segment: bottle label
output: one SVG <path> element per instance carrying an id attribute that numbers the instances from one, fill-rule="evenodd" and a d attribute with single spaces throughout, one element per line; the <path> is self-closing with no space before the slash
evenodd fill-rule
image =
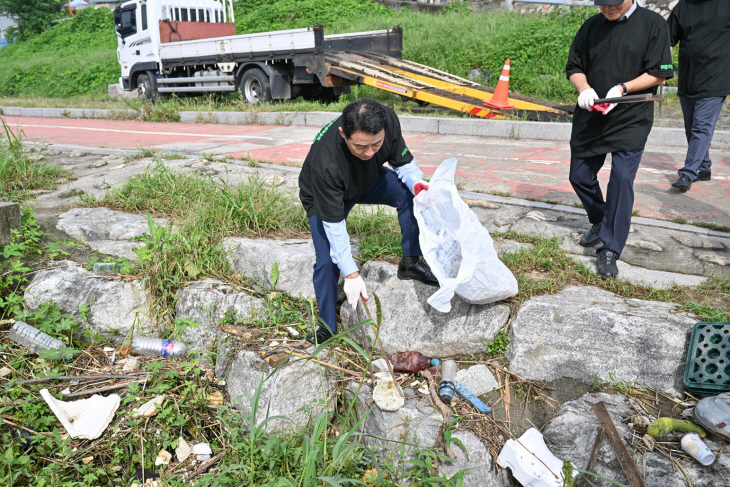
<path id="1" fill-rule="evenodd" d="M 161 356 L 164 358 L 170 358 L 172 355 L 174 347 L 174 345 L 173 341 L 169 340 L 163 340 L 161 352 Z"/>

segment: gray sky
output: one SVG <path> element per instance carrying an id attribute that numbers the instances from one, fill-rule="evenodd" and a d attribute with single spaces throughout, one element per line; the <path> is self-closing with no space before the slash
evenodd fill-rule
<path id="1" fill-rule="evenodd" d="M 7 28 L 8 26 L 13 25 L 13 22 L 9 19 L 5 17 L 0 16 L 0 31 L 1 31 Z"/>

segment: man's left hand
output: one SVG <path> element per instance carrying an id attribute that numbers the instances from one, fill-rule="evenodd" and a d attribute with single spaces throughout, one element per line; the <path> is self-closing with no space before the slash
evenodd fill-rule
<path id="1" fill-rule="evenodd" d="M 418 195 L 422 190 L 428 190 L 429 188 L 429 183 L 424 180 L 420 180 L 416 182 L 415 182 L 413 186 L 412 191 L 414 195 Z"/>
<path id="2" fill-rule="evenodd" d="M 605 98 L 619 98 L 625 95 L 622 88 L 617 85 L 610 89 L 607 94 Z M 604 115 L 608 114 L 617 104 L 612 102 L 603 112 Z"/>

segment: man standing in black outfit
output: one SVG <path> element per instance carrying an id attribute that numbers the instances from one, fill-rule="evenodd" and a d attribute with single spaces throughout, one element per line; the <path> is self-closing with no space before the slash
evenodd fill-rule
<path id="1" fill-rule="evenodd" d="M 570 182 L 585 208 L 592 227 L 580 238 L 580 245 L 591 248 L 602 240 L 603 244 L 597 251 L 597 272 L 604 279 L 618 276 L 617 262 L 628 236 L 634 199 L 633 184 L 653 121 L 653 102 L 615 104 L 600 106 L 594 104 L 600 95 L 606 98 L 622 97 L 628 93 L 637 94 L 656 93 L 656 86 L 673 76 L 668 25 L 661 16 L 636 4 L 635 0 L 593 0 L 602 12 L 590 18 L 580 28 L 571 46 L 566 71 L 567 76 L 580 94 L 574 115 L 571 138 Z M 610 177 L 605 202 L 596 176 L 610 152 L 612 156 Z"/>
<path id="2" fill-rule="evenodd" d="M 678 94 L 683 113 L 688 149 L 684 166 L 678 171 L 679 179 L 671 185 L 682 191 L 688 191 L 694 181 L 709 181 L 711 177 L 711 162 L 709 156 L 709 149 L 717 120 L 722 109 L 726 97 L 730 92 L 730 0 L 680 0 L 673 10 L 668 20 L 670 28 L 672 47 L 680 42 L 678 76 Z"/>

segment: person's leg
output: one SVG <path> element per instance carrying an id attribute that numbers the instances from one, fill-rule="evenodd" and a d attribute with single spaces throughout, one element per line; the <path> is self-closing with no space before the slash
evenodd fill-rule
<path id="1" fill-rule="evenodd" d="M 316 256 L 313 271 L 313 281 L 316 299 L 319 309 L 319 316 L 326 324 L 332 332 L 336 332 L 337 328 L 336 315 L 336 306 L 338 295 L 338 284 L 340 273 L 338 266 L 334 264 L 330 255 L 330 245 L 326 235 L 322 221 L 315 216 L 310 216 L 309 221 Z"/>
<path id="2" fill-rule="evenodd" d="M 606 155 L 603 154 L 584 158 L 571 157 L 569 180 L 576 194 L 579 198 L 585 209 L 591 224 L 601 223 L 603 220 L 606 206 L 598 180 L 597 175 L 604 163 Z"/>
<path id="3" fill-rule="evenodd" d="M 679 175 L 686 174 L 692 181 L 696 181 L 700 172 L 710 171 L 711 163 L 709 156 L 709 149 L 714 132 L 715 126 L 724 102 L 724 97 L 713 97 L 692 99 L 685 97 L 679 97 L 685 119 L 685 129 L 687 133 L 687 119 L 691 116 L 691 125 L 688 136 L 688 148 L 684 166 L 678 171 Z"/>
<path id="4" fill-rule="evenodd" d="M 633 184 L 644 150 L 625 150 L 612 153 L 611 173 L 607 189 L 606 204 L 606 209 L 600 233 L 600 239 L 605 243 L 597 251 L 610 250 L 620 255 L 624 247 L 629 234 L 634 198 Z"/>

